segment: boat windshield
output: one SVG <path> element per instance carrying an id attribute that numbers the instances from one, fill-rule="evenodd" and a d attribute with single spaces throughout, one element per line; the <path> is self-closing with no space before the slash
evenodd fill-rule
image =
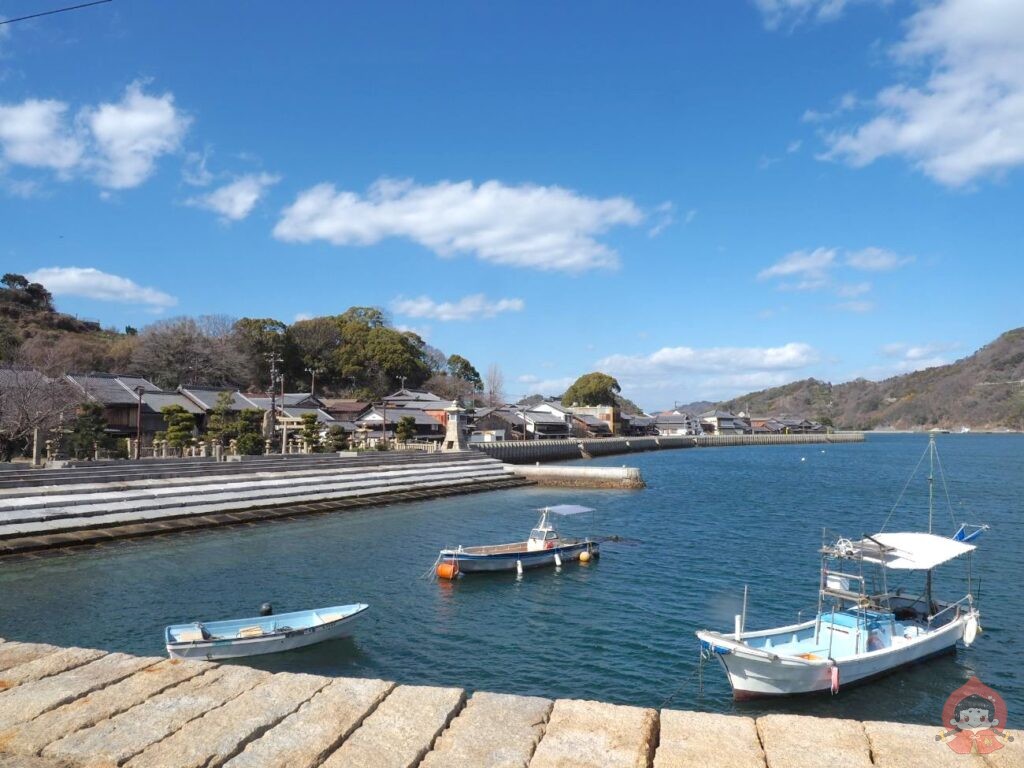
<path id="1" fill-rule="evenodd" d="M 558 537 L 557 533 L 552 530 L 547 530 L 536 528 L 531 531 L 530 538 L 534 539 L 551 540 L 557 539 Z"/>

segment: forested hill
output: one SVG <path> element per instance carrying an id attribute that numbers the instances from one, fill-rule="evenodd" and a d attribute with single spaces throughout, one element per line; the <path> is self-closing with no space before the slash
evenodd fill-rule
<path id="1" fill-rule="evenodd" d="M 31 367 L 55 376 L 70 372 L 100 371 L 142 375 L 164 388 L 188 385 L 236 386 L 258 392 L 270 386 L 269 357 L 275 357 L 276 370 L 291 391 L 308 391 L 315 371 L 318 393 L 364 399 L 378 398 L 402 386 L 427 388 L 447 399 L 480 397 L 486 386 L 489 398 L 500 399 L 501 371 L 489 371 L 486 384 L 471 362 L 458 354 L 446 355 L 414 333 L 394 328 L 382 310 L 371 307 L 351 307 L 339 314 L 298 320 L 290 324 L 271 318 L 234 318 L 218 315 L 167 318 L 140 329 L 101 329 L 98 323 L 83 321 L 56 311 L 50 291 L 20 275 L 9 273 L 0 277 L 0 363 Z"/>
<path id="2" fill-rule="evenodd" d="M 742 411 L 755 416 L 801 415 L 834 425 L 839 428 L 870 429 L 885 427 L 907 429 L 939 427 L 953 429 L 968 426 L 975 429 L 1024 428 L 1024 327 L 1005 333 L 973 354 L 951 364 L 929 368 L 875 382 L 860 378 L 837 386 L 813 378 L 745 395 L 719 404 L 720 408 L 734 412 Z"/>

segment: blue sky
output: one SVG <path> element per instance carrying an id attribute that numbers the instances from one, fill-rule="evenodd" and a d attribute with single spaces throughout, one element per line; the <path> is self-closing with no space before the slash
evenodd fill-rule
<path id="1" fill-rule="evenodd" d="M 0 28 L 0 269 L 33 275 L 55 292 L 59 308 L 115 326 L 140 325 L 181 314 L 296 317 L 336 313 L 352 305 L 376 305 L 444 351 L 464 354 L 481 370 L 500 364 L 509 395 L 558 392 L 581 373 L 600 368 L 618 377 L 626 394 L 651 409 L 702 398 L 718 399 L 812 375 L 837 382 L 860 375 L 878 378 L 963 356 L 1021 321 L 1024 236 L 1024 6 L 1017 0 L 739 0 L 716 3 L 217 3 L 118 1 Z M 36 0 L 0 0 L 0 15 L 9 18 L 60 5 Z"/>

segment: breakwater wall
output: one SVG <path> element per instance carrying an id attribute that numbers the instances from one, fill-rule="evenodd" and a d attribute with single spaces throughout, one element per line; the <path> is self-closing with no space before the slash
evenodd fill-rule
<path id="1" fill-rule="evenodd" d="M 501 462 L 475 452 L 424 454 L 387 453 L 362 456 L 316 456 L 284 463 L 256 462 L 231 465 L 182 461 L 181 476 L 168 478 L 166 465 L 157 466 L 151 477 L 137 465 L 117 468 L 112 474 L 108 466 L 53 470 L 25 470 L 35 485 L 22 485 L 5 473 L 8 482 L 0 485 L 0 555 L 19 555 L 62 547 L 100 544 L 110 540 L 300 516 L 345 509 L 519 486 L 531 482 L 509 473 Z"/>
<path id="2" fill-rule="evenodd" d="M 406 685 L 380 679 L 334 678 L 298 673 L 272 673 L 243 666 L 181 661 L 0 639 L 0 765 L 30 768 L 73 768 L 77 766 L 280 768 L 414 768 L 810 768 L 840 766 L 851 768 L 905 768 L 909 766 L 1024 766 L 1024 740 L 1018 737 L 990 756 L 960 756 L 937 738 L 945 727 L 777 714 L 754 717 L 618 705 L 602 702 L 467 691 L 462 688 Z"/>
<path id="3" fill-rule="evenodd" d="M 863 432 L 843 432 L 829 434 L 733 435 L 671 436 L 615 438 L 509 441 L 472 444 L 473 449 L 508 463 L 529 463 L 567 460 L 657 450 L 700 447 L 795 444 L 809 443 L 814 444 L 864 442 Z"/>
<path id="4" fill-rule="evenodd" d="M 641 489 L 646 487 L 639 468 L 621 467 L 583 467 L 579 466 L 519 465 L 507 464 L 506 469 L 512 474 L 529 480 L 541 486 L 552 487 L 622 489 Z"/>

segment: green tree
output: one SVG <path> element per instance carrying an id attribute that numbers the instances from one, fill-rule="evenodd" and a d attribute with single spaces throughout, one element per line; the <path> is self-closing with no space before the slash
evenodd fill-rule
<path id="1" fill-rule="evenodd" d="M 208 419 L 206 437 L 211 441 L 221 445 L 225 445 L 238 434 L 238 421 L 236 413 L 232 410 L 233 394 L 228 391 L 220 392 Z"/>
<path id="2" fill-rule="evenodd" d="M 194 416 L 179 405 L 170 405 L 162 408 L 161 412 L 167 426 L 165 438 L 171 447 L 181 448 L 191 441 L 195 424 Z"/>
<path id="3" fill-rule="evenodd" d="M 328 451 L 340 451 L 348 449 L 348 437 L 343 427 L 339 425 L 332 425 L 329 430 L 326 442 L 323 448 Z"/>
<path id="4" fill-rule="evenodd" d="M 395 435 L 398 440 L 404 443 L 408 443 L 416 434 L 416 426 L 415 418 L 411 416 L 403 416 L 398 422 L 395 429 Z"/>
<path id="5" fill-rule="evenodd" d="M 611 406 L 616 404 L 618 394 L 621 390 L 620 386 L 616 379 L 606 374 L 598 372 L 592 372 L 578 378 L 562 396 L 562 403 L 568 406 L 576 405 L 585 406 Z"/>
<path id="6" fill-rule="evenodd" d="M 307 446 L 314 452 L 318 451 L 321 446 L 321 429 L 317 419 L 317 414 L 313 413 L 304 413 L 301 417 L 302 424 L 301 435 Z"/>
<path id="7" fill-rule="evenodd" d="M 470 384 L 474 391 L 482 391 L 483 387 L 483 383 L 480 374 L 470 362 L 465 358 L 457 354 L 453 354 L 447 358 L 447 367 L 449 374 Z"/>
<path id="8" fill-rule="evenodd" d="M 263 438 L 263 425 L 265 416 L 265 412 L 259 409 L 251 408 L 244 409 L 238 413 L 237 422 L 237 429 L 239 437 L 251 434 Z"/>
<path id="9" fill-rule="evenodd" d="M 236 447 L 239 454 L 244 455 L 262 455 L 264 452 L 265 443 L 263 439 L 260 435 L 251 433 L 245 433 L 238 437 L 236 443 Z"/>
<path id="10" fill-rule="evenodd" d="M 111 443 L 111 439 L 105 432 L 107 425 L 104 415 L 102 406 L 96 403 L 85 403 L 80 408 L 66 437 L 66 443 L 69 454 L 75 458 L 91 458 L 97 446 L 101 448 L 108 447 Z"/>

